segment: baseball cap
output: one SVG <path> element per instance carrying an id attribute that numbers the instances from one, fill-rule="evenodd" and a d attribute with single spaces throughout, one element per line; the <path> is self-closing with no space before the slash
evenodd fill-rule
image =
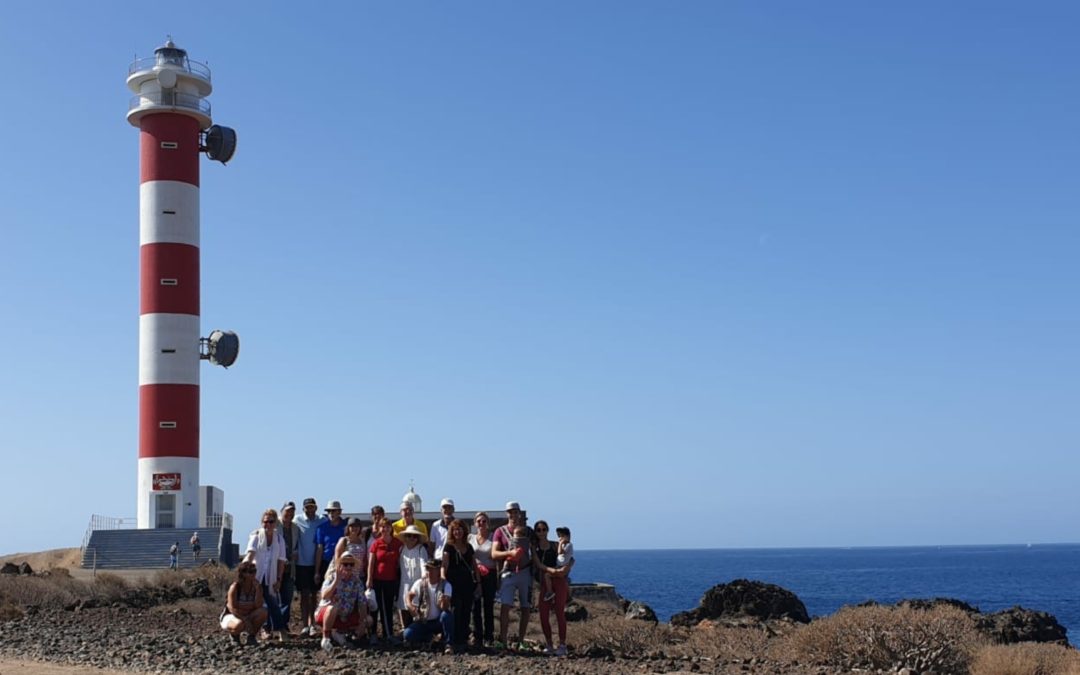
<path id="1" fill-rule="evenodd" d="M 446 506 L 451 506 L 451 507 L 455 506 L 453 500 L 448 498 L 443 498 L 440 503 L 440 508 Z"/>
<path id="2" fill-rule="evenodd" d="M 295 510 L 295 503 L 292 501 L 288 501 L 283 504 L 281 511 L 283 512 L 290 509 Z"/>
<path id="3" fill-rule="evenodd" d="M 316 505 L 317 507 L 317 503 L 314 498 L 308 497 L 310 498 L 305 498 L 303 501 L 303 506 L 305 507 L 309 505 Z"/>
<path id="4" fill-rule="evenodd" d="M 509 501 L 506 503 L 505 510 L 508 511 L 516 510 L 520 511 L 521 509 L 520 504 L 515 501 Z"/>

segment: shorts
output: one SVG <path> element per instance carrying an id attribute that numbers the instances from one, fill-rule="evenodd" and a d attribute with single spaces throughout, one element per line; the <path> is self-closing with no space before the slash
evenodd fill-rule
<path id="1" fill-rule="evenodd" d="M 296 565 L 295 586 L 297 590 L 303 593 L 308 592 L 314 592 L 318 589 L 315 583 L 315 566 L 304 566 Z"/>
<path id="2" fill-rule="evenodd" d="M 517 594 L 520 608 L 527 609 L 531 607 L 532 569 L 528 568 L 502 577 L 497 597 L 500 604 L 506 606 L 513 606 L 515 593 Z"/>
<path id="3" fill-rule="evenodd" d="M 229 630 L 230 626 L 228 625 L 235 619 L 238 617 L 230 613 L 226 612 L 221 616 L 220 623 L 221 629 Z"/>
<path id="4" fill-rule="evenodd" d="M 360 612 L 355 609 L 346 617 L 338 616 L 332 629 L 337 630 L 349 630 L 358 627 L 360 622 Z M 330 605 L 324 605 L 317 608 L 314 617 L 315 623 L 319 625 L 323 625 L 326 614 L 330 610 Z"/>

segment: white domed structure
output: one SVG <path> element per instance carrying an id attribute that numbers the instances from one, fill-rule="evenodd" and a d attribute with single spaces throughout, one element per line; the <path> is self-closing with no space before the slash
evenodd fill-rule
<path id="1" fill-rule="evenodd" d="M 409 491 L 403 496 L 401 500 L 403 504 L 407 502 L 412 505 L 414 512 L 418 513 L 422 511 L 422 501 L 420 496 L 415 491 L 414 486 L 410 483 Z"/>

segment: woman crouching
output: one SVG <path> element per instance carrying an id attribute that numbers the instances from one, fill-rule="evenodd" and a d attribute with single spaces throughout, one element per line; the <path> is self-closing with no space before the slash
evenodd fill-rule
<path id="1" fill-rule="evenodd" d="M 220 618 L 220 626 L 229 633 L 233 642 L 240 644 L 242 635 L 246 633 L 246 644 L 255 644 L 257 633 L 267 619 L 267 610 L 264 605 L 264 600 L 261 587 L 255 580 L 256 567 L 253 563 L 245 562 L 237 567 L 237 579 L 230 585 L 227 595 L 226 607 Z"/>
<path id="2" fill-rule="evenodd" d="M 358 560 L 350 551 L 346 550 L 338 557 L 336 565 L 328 572 L 321 591 L 320 601 L 315 614 L 315 622 L 322 626 L 321 648 L 328 651 L 335 645 L 345 646 L 347 632 L 356 640 L 367 634 L 367 604 L 364 596 L 365 585 L 357 571 Z"/>

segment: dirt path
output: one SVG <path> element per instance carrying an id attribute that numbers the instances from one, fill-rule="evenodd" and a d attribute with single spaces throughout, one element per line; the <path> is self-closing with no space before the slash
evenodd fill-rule
<path id="1" fill-rule="evenodd" d="M 0 675 L 121 675 L 121 671 L 97 669 L 83 666 L 61 665 L 51 663 L 20 660 L 15 660 L 0 658 Z M 132 671 L 128 671 L 123 675 L 128 675 Z"/>

